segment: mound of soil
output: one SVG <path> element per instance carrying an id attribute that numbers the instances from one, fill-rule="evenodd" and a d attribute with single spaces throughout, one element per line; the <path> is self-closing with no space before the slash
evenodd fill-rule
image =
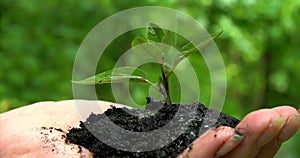
<path id="1" fill-rule="evenodd" d="M 72 128 L 66 135 L 66 141 L 72 143 L 83 146 L 95 154 L 94 157 L 126 157 L 130 158 L 141 157 L 175 157 L 181 153 L 198 137 L 207 130 L 213 127 L 222 126 L 220 125 L 234 127 L 239 123 L 239 120 L 223 113 L 206 108 L 203 104 L 195 102 L 189 105 L 182 105 L 174 104 L 171 106 L 164 106 L 163 101 L 154 101 L 147 97 L 147 104 L 145 110 L 112 107 L 114 108 L 108 110 L 103 114 L 91 114 L 85 122 L 80 122 L 80 128 Z M 111 129 L 111 121 L 121 129 Z M 101 138 L 105 138 L 105 141 L 108 145 L 96 138 L 95 136 L 101 136 Z M 133 134 L 139 132 L 148 133 L 137 137 Z M 167 130 L 163 132 L 153 132 L 161 129 L 165 127 Z M 147 149 L 150 147 L 157 147 L 152 150 L 144 150 L 140 151 L 140 149 Z M 112 146 L 123 146 L 124 150 L 115 148 Z M 215 116 L 219 116 L 217 121 Z M 164 144 L 169 141 L 171 143 Z"/>

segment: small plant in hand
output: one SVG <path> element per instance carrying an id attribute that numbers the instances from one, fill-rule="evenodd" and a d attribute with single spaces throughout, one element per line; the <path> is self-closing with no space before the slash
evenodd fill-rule
<path id="1" fill-rule="evenodd" d="M 169 83 L 171 74 L 174 74 L 174 70 L 179 63 L 185 58 L 210 44 L 213 40 L 221 35 L 222 31 L 199 45 L 195 46 L 190 42 L 184 45 L 175 56 L 171 63 L 166 61 L 168 49 L 157 47 L 156 44 L 159 43 L 174 47 L 174 41 L 175 33 L 161 28 L 157 25 L 151 23 L 148 28 L 147 33 L 147 39 L 139 36 L 132 41 L 133 51 L 138 54 L 148 56 L 158 62 L 160 67 L 161 72 L 157 84 L 153 83 L 147 79 L 146 74 L 143 70 L 133 67 L 118 67 L 87 78 L 80 81 L 73 81 L 73 83 L 86 85 L 114 83 L 127 81 L 139 83 L 154 87 L 164 97 L 164 101 L 154 101 L 150 98 L 147 99 L 147 104 L 145 110 L 143 111 L 137 109 L 117 108 L 108 109 L 104 114 L 91 114 L 85 122 L 81 122 L 80 127 L 71 129 L 67 136 L 67 140 L 72 143 L 84 146 L 92 152 L 95 153 L 95 157 L 175 157 L 182 152 L 200 135 L 210 128 L 222 125 L 234 127 L 238 124 L 239 120 L 222 113 L 220 113 L 216 123 L 204 125 L 203 122 L 211 122 L 215 120 L 214 115 L 219 112 L 206 108 L 203 104 L 194 102 L 190 105 L 185 105 L 173 104 L 171 100 Z M 139 147 L 133 145 L 128 147 L 129 151 L 121 150 L 117 149 L 102 142 L 94 136 L 95 132 L 100 135 L 109 135 L 110 131 L 101 130 L 101 134 L 98 129 L 105 126 L 105 120 L 101 118 L 105 115 L 114 123 L 124 129 L 136 132 L 149 132 L 160 128 L 169 123 L 175 116 L 180 106 L 183 109 L 179 117 L 185 118 L 182 126 L 186 126 L 189 128 L 184 128 L 180 126 L 174 128 L 172 131 L 181 133 L 178 138 L 174 139 L 168 144 L 157 149 L 146 151 L 134 151 L 134 149 Z M 160 137 L 156 143 L 167 142 L 172 135 L 166 133 L 159 136 L 154 134 L 152 137 Z M 150 47 L 143 47 L 144 43 L 152 46 Z M 148 140 L 152 138 L 138 138 Z M 126 133 L 124 137 L 119 139 L 126 139 Z M 150 51 L 149 48 L 157 48 Z M 126 113 L 131 110 L 131 114 Z M 192 114 L 193 117 L 187 117 Z M 156 111 L 158 106 L 160 109 Z M 132 114 L 139 114 L 137 116 Z"/>
<path id="2" fill-rule="evenodd" d="M 222 34 L 222 31 L 218 33 L 213 37 L 209 39 L 201 44 L 195 47 L 193 45 L 190 41 L 182 47 L 180 52 L 176 56 L 174 60 L 170 66 L 165 60 L 166 56 L 165 55 L 167 50 L 155 45 L 156 43 L 160 43 L 168 45 L 173 47 L 175 33 L 167 30 L 164 30 L 157 25 L 150 22 L 147 33 L 147 39 L 139 36 L 134 39 L 131 44 L 135 52 L 141 55 L 148 56 L 159 62 L 161 72 L 161 76 L 159 76 L 159 81 L 157 85 L 149 81 L 146 77 L 146 73 L 139 68 L 131 67 L 118 67 L 111 70 L 106 71 L 91 77 L 85 79 L 81 81 L 73 81 L 73 83 L 80 84 L 88 85 L 93 84 L 101 84 L 114 83 L 126 81 L 130 80 L 130 81 L 148 85 L 148 86 L 152 86 L 162 94 L 164 98 L 165 104 L 169 106 L 172 104 L 170 96 L 169 81 L 170 76 L 172 75 L 176 66 L 184 59 L 190 55 L 196 52 L 200 49 L 206 46 L 216 38 Z M 134 48 L 137 46 L 142 44 L 152 44 L 152 47 L 146 47 Z M 158 48 L 154 50 L 148 50 L 152 48 Z"/>

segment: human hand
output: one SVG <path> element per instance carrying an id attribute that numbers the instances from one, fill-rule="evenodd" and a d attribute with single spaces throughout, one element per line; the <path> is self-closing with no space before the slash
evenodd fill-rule
<path id="1" fill-rule="evenodd" d="M 75 105 L 83 105 L 87 108 L 95 108 L 94 101 L 72 100 L 67 101 L 53 102 L 42 102 L 31 105 L 0 114 L 0 157 L 91 157 L 94 155 L 86 149 L 73 144 L 66 144 L 63 137 L 70 127 L 78 127 L 80 118 Z M 189 156 L 189 158 L 211 158 L 223 156 L 224 157 L 250 157 L 248 158 L 262 157 L 266 158 L 271 157 L 278 151 L 281 143 L 287 140 L 295 134 L 300 124 L 300 116 L 296 109 L 287 106 L 277 107 L 277 108 L 254 111 L 246 116 L 235 129 L 223 126 L 210 130 L 194 141 L 192 146 L 186 149 L 179 157 Z M 114 104 L 109 102 L 97 101 L 100 108 L 103 112 L 112 106 L 120 107 L 123 105 Z M 245 136 L 243 138 L 238 135 L 234 135 L 237 131 Z M 264 141 L 257 141 L 261 139 Z"/>
<path id="2" fill-rule="evenodd" d="M 300 114 L 295 108 L 288 106 L 282 106 L 269 109 L 263 109 L 252 112 L 242 119 L 235 129 L 223 126 L 213 129 L 211 129 L 202 135 L 192 143 L 193 145 L 182 153 L 178 158 L 183 158 L 187 157 L 192 158 L 216 158 L 220 157 L 225 158 L 272 158 L 278 151 L 282 143 L 286 141 L 295 135 L 300 125 Z"/>
<path id="3" fill-rule="evenodd" d="M 64 137 L 67 131 L 73 127 L 79 127 L 79 122 L 81 119 L 77 109 L 76 105 L 82 105 L 88 108 L 95 108 L 92 103 L 96 101 L 70 100 L 55 102 L 41 102 L 26 106 L 1 114 L 0 115 L 0 157 L 40 157 L 46 158 L 73 157 L 92 157 L 92 154 L 86 149 L 73 144 L 66 144 Z M 110 107 L 110 105 L 118 106 L 120 105 L 102 101 L 97 101 L 98 105 L 101 105 L 100 109 L 104 111 Z"/>

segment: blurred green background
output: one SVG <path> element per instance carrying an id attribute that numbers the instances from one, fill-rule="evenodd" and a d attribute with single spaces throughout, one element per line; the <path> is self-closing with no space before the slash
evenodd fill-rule
<path id="1" fill-rule="evenodd" d="M 300 0 L 240 0 L 191 0 L 187 1 L 173 0 L 158 1 L 158 0 L 131 1 L 115 0 L 92 0 L 88 1 L 60 0 L 43 1 L 37 0 L 1 0 L 0 4 L 1 22 L 0 73 L 0 112 L 4 112 L 12 109 L 39 101 L 72 99 L 72 89 L 71 84 L 73 63 L 78 49 L 82 41 L 92 28 L 105 18 L 122 10 L 139 6 L 152 5 L 169 7 L 183 12 L 198 20 L 212 34 L 224 29 L 223 35 L 216 42 L 222 54 L 226 67 L 228 83 L 226 100 L 223 111 L 236 117 L 241 118 L 251 111 L 262 108 L 271 107 L 284 104 L 288 104 L 300 108 L 300 70 L 300 52 Z M 133 39 L 135 34 L 127 34 L 117 39 L 105 52 L 110 52 L 103 55 L 100 71 L 113 67 L 114 61 L 125 51 L 130 48 L 130 43 Z M 296 136 L 284 145 L 277 157 L 294 158 L 299 157 L 300 136 L 299 131 Z M 201 102 L 208 105 L 210 96 L 210 80 L 206 73 L 197 74 L 203 84 L 208 86 L 201 87 Z M 99 99 L 114 101 L 108 86 L 100 86 L 101 91 L 107 91 L 106 95 L 99 95 Z M 205 71 L 205 63 L 197 63 L 196 56 L 189 59 L 195 62 L 198 68 Z M 137 99 L 146 97 L 138 91 L 133 93 Z"/>

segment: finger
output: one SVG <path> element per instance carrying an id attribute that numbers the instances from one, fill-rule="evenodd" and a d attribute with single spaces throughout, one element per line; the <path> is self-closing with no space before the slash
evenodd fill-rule
<path id="1" fill-rule="evenodd" d="M 286 118 L 281 116 L 276 112 L 274 110 L 268 109 L 263 109 L 251 113 L 249 114 L 238 124 L 236 128 L 239 132 L 245 136 L 244 140 L 235 149 L 225 156 L 227 158 L 234 158 L 238 157 L 251 158 L 256 156 L 259 151 L 259 149 L 276 136 L 279 132 L 282 127 L 285 123 L 286 122 Z"/>
<path id="2" fill-rule="evenodd" d="M 236 134 L 234 129 L 229 127 L 221 126 L 220 127 L 212 129 L 211 129 L 205 133 L 193 142 L 179 157 L 179 158 L 183 158 L 187 157 L 192 158 L 214 158 L 217 152 L 218 152 L 218 156 L 224 155 L 225 154 L 231 150 L 239 143 L 240 143 L 243 137 Z"/>
<path id="3" fill-rule="evenodd" d="M 271 109 L 282 115 L 283 115 L 287 116 L 288 120 L 281 130 L 279 134 L 277 136 L 264 146 L 261 149 L 257 155 L 256 158 L 271 158 L 275 156 L 280 147 L 283 142 L 288 140 L 290 138 L 296 133 L 299 128 L 300 124 L 300 114 L 298 114 L 298 112 L 295 108 L 287 106 L 280 106 L 282 107 L 278 107 Z"/>
<path id="4" fill-rule="evenodd" d="M 277 107 L 272 109 L 277 112 L 281 115 L 283 115 L 287 116 L 288 120 L 286 124 L 284 126 L 280 132 L 279 137 L 278 135 L 278 140 L 281 144 L 282 143 L 286 141 L 292 137 L 298 130 L 300 125 L 300 114 L 295 108 L 288 106 L 280 106 L 282 107 Z"/>

